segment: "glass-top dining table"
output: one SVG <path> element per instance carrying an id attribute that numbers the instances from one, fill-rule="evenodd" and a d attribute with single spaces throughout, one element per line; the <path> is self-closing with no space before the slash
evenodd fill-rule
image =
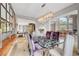
<path id="1" fill-rule="evenodd" d="M 56 45 L 64 43 L 64 42 L 57 41 L 53 39 L 48 39 L 45 37 L 35 36 L 37 37 L 33 37 L 34 43 L 38 44 L 37 45 L 38 50 L 37 48 L 36 50 L 37 52 L 40 51 L 42 51 L 43 54 L 41 55 L 45 56 L 46 55 L 46 51 L 48 51 L 52 49 L 52 47 L 53 49 L 55 45 L 56 47 Z M 51 55 L 51 53 L 47 53 L 47 55 Z M 37 54 L 33 54 L 35 55 L 39 54 L 38 52 Z M 39 46 L 40 46 L 40 47 L 39 48 Z"/>
<path id="2" fill-rule="evenodd" d="M 58 44 L 62 44 L 64 42 L 60 42 L 56 40 L 52 39 L 46 39 L 48 38 L 37 36 L 39 37 L 34 37 L 34 42 L 39 44 L 42 48 L 49 48 L 53 47 Z"/>

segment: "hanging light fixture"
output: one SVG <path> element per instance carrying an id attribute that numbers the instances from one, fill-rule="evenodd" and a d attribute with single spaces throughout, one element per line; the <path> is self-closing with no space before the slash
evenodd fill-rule
<path id="1" fill-rule="evenodd" d="M 47 13 L 47 14 L 40 17 L 38 19 L 39 22 L 43 22 L 47 20 L 48 18 L 52 18 L 53 17 L 53 13 L 51 12 Z"/>

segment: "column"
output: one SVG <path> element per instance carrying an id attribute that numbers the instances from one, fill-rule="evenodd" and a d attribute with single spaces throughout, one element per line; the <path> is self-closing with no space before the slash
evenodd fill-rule
<path id="1" fill-rule="evenodd" d="M 78 41 L 78 55 L 79 53 L 79 11 L 78 9 L 77 21 L 77 29 Z"/>

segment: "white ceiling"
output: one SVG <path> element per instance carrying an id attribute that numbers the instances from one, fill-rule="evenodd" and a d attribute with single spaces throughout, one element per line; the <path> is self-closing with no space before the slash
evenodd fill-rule
<path id="1" fill-rule="evenodd" d="M 12 3 L 13 8 L 17 16 L 24 17 L 28 19 L 35 19 L 51 11 L 54 13 L 60 11 L 58 10 L 62 10 L 62 9 L 67 7 L 73 4 L 74 3 L 47 3 L 45 7 L 41 8 L 41 5 L 44 3 Z"/>

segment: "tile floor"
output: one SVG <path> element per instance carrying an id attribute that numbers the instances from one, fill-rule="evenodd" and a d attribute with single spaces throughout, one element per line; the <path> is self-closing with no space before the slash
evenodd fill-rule
<path id="1" fill-rule="evenodd" d="M 12 50 L 11 54 L 9 55 L 12 56 L 29 56 L 28 45 L 28 43 L 27 38 L 26 40 L 23 36 L 22 38 L 17 38 L 17 42 Z"/>
<path id="2" fill-rule="evenodd" d="M 29 51 L 28 51 L 28 40 L 23 37 L 22 38 L 17 38 L 17 43 L 15 45 L 14 48 L 13 48 L 11 53 L 10 56 L 29 56 Z M 39 57 L 40 55 L 37 54 L 41 52 L 39 50 L 37 51 L 38 53 L 36 53 L 36 56 L 38 55 Z M 53 54 L 55 53 L 56 54 L 53 50 L 54 53 Z M 58 52 L 57 55 L 58 55 Z M 41 56 L 42 56 L 42 55 Z"/>
<path id="3" fill-rule="evenodd" d="M 28 45 L 28 40 L 26 38 L 22 37 L 18 38 L 17 37 L 17 42 L 12 50 L 11 54 L 9 55 L 12 56 L 29 56 Z M 36 57 L 38 54 L 39 53 L 41 52 L 39 51 L 37 51 L 38 53 L 36 53 Z M 56 54 L 54 51 L 54 49 L 53 51 L 54 53 L 53 54 L 55 53 Z M 58 53 L 57 54 L 58 56 Z M 39 56 L 40 56 L 40 55 L 39 54 Z"/>

